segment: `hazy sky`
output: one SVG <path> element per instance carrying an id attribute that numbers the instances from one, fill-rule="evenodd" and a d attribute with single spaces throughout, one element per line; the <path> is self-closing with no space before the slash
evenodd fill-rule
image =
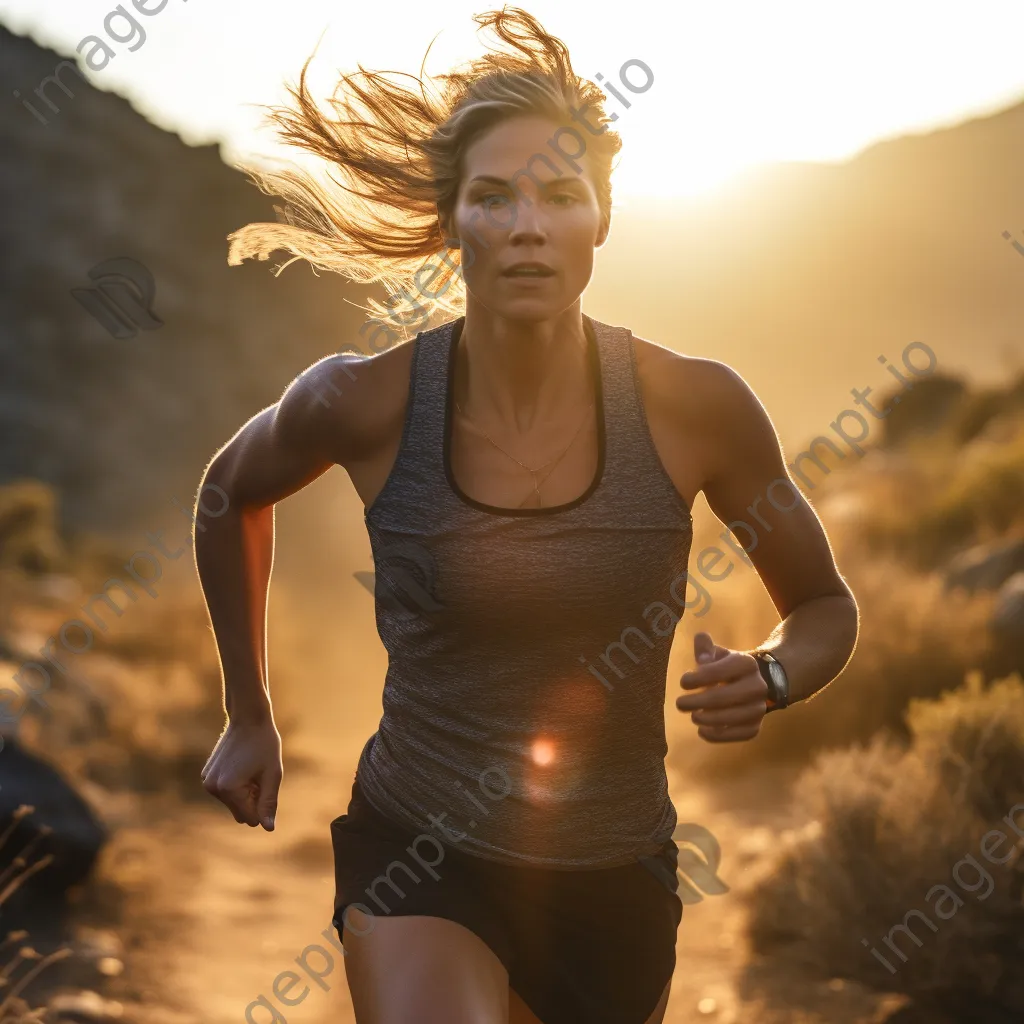
<path id="1" fill-rule="evenodd" d="M 1024 4 L 1017 0 L 718 0 L 699 4 L 644 0 L 605 5 L 589 0 L 538 0 L 524 6 L 567 43 L 577 72 L 593 80 L 599 72 L 632 102 L 628 111 L 610 96 L 606 109 L 616 112 L 625 147 L 614 181 L 617 195 L 693 195 L 765 160 L 840 160 L 878 139 L 952 123 L 967 115 L 990 112 L 1024 98 Z M 330 93 L 337 69 L 392 69 L 417 73 L 428 43 L 440 32 L 425 69 L 435 74 L 481 52 L 471 15 L 501 4 L 455 0 L 429 4 L 395 0 L 364 5 L 325 0 L 169 0 L 160 12 L 144 18 L 127 0 L 122 4 L 142 25 L 147 37 L 141 45 L 123 17 L 110 21 L 114 42 L 103 21 L 118 5 L 112 0 L 0 0 L 0 21 L 68 55 L 90 34 L 103 36 L 116 54 L 103 70 L 86 74 L 99 87 L 124 93 L 148 118 L 196 143 L 223 140 L 228 158 L 276 151 L 272 134 L 259 126 L 261 105 L 284 100 L 283 82 L 294 79 L 323 34 L 311 81 L 318 95 Z M 629 60 L 644 62 L 654 81 L 643 94 L 629 94 L 619 81 L 619 69 Z M 645 74 L 637 64 L 627 74 L 634 85 L 643 86 Z M 153 10 L 161 0 L 137 0 Z M 39 84 L 27 81 L 23 96 Z"/>

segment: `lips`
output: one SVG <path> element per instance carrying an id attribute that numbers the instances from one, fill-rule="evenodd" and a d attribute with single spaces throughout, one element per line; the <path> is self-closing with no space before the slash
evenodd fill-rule
<path id="1" fill-rule="evenodd" d="M 555 273 L 554 269 L 547 265 L 537 261 L 522 261 L 507 268 L 503 271 L 501 276 L 529 279 L 552 277 Z"/>

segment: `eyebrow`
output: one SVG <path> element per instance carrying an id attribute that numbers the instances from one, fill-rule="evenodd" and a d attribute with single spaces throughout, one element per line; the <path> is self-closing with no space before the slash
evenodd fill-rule
<path id="1" fill-rule="evenodd" d="M 507 186 L 511 185 L 511 181 L 499 177 L 488 175 L 479 175 L 471 179 L 468 185 L 473 185 L 477 183 L 486 183 Z M 560 177 L 547 182 L 541 182 L 543 188 L 548 188 L 566 184 L 582 184 L 581 177 L 574 176 L 572 177 Z"/>

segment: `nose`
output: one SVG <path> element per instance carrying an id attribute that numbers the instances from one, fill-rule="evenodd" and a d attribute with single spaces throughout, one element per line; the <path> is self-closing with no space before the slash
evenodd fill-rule
<path id="1" fill-rule="evenodd" d="M 512 222 L 509 231 L 509 241 L 514 244 L 533 244 L 542 243 L 547 237 L 547 229 L 545 216 L 539 203 L 534 200 L 528 204 L 524 201 L 512 205 L 511 210 Z"/>

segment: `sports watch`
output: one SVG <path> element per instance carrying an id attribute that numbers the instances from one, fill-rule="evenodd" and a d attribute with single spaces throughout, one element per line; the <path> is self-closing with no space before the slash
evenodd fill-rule
<path id="1" fill-rule="evenodd" d="M 766 713 L 785 708 L 789 705 L 790 698 L 788 677 L 781 663 L 768 652 L 760 651 L 753 654 L 757 661 L 761 674 L 768 686 L 767 705 Z"/>

